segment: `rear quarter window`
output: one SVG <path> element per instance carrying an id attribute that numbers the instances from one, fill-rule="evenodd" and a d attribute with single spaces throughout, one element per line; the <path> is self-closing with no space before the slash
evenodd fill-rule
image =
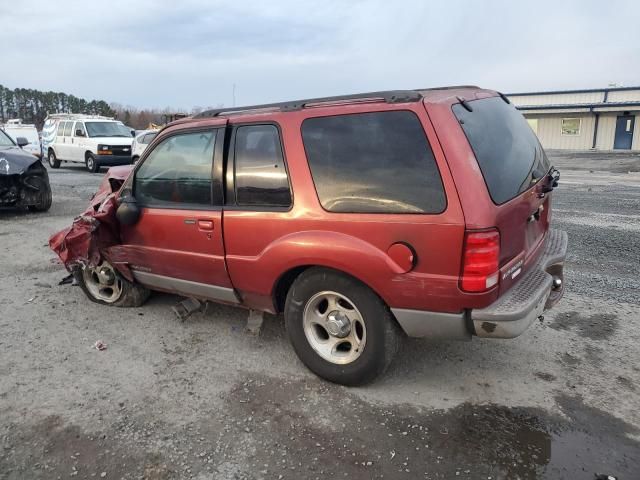
<path id="1" fill-rule="evenodd" d="M 499 96 L 467 102 L 473 111 L 469 111 L 460 104 L 455 104 L 452 109 L 461 126 L 472 149 L 481 170 L 490 195 L 494 203 L 501 204 L 514 198 L 532 186 L 549 171 L 550 165 L 537 137 L 521 113 L 513 105 L 507 104 Z"/>
<path id="2" fill-rule="evenodd" d="M 420 121 L 412 111 L 389 111 L 310 118 L 302 123 L 302 136 L 305 150 L 319 199 L 324 209 L 331 212 L 354 213 L 440 213 L 446 209 L 446 199 L 440 174 L 431 149 Z"/>

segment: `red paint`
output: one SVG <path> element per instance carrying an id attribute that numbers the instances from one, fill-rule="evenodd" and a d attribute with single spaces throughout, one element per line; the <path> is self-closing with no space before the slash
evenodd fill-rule
<path id="1" fill-rule="evenodd" d="M 249 112 L 214 118 L 185 119 L 170 125 L 158 134 L 147 150 L 151 150 L 168 135 L 178 130 L 254 122 L 269 122 L 279 124 L 294 200 L 290 211 L 217 210 L 207 211 L 144 209 L 140 221 L 134 226 L 121 228 L 121 245 L 110 248 L 108 253 L 124 274 L 128 266 L 142 267 L 157 274 L 233 288 L 239 293 L 245 306 L 275 312 L 274 297 L 277 281 L 290 269 L 314 265 L 328 267 L 345 272 L 367 284 L 391 307 L 451 312 L 488 306 L 515 279 L 500 279 L 500 286 L 481 293 L 465 293 L 460 287 L 465 231 L 495 229 L 500 233 L 498 267 L 503 268 L 523 258 L 523 272 L 535 258 L 543 237 L 548 228 L 549 198 L 539 199 L 536 187 L 498 207 L 492 202 L 472 151 L 450 107 L 461 98 L 468 100 L 496 96 L 496 92 L 473 88 L 427 91 L 422 102 L 399 104 L 368 102 L 322 105 L 291 112 Z M 307 118 L 330 115 L 407 109 L 418 115 L 433 150 L 441 174 L 448 204 L 442 214 L 329 214 L 320 206 L 307 162 L 300 134 L 302 122 Z M 526 218 L 542 205 L 541 220 L 527 225 Z M 116 170 L 120 177 L 126 177 L 126 170 Z M 195 223 L 185 223 L 184 219 L 194 219 Z M 408 251 L 416 257 L 410 260 Z"/>
<path id="2" fill-rule="evenodd" d="M 416 260 L 413 250 L 409 248 L 406 244 L 402 243 L 395 243 L 391 245 L 387 251 L 387 255 L 401 268 L 403 273 L 406 273 L 413 269 L 415 260 Z"/>

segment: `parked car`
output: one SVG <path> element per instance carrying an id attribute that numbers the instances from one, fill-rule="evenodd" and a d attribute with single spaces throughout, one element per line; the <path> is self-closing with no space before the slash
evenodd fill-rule
<path id="1" fill-rule="evenodd" d="M 16 143 L 19 136 L 27 139 L 28 143 L 22 147 L 23 150 L 35 156 L 40 159 L 42 158 L 42 149 L 39 134 L 34 124 L 23 124 L 20 119 L 13 119 L 7 121 L 2 127 L 5 133 L 11 137 Z"/>
<path id="2" fill-rule="evenodd" d="M 82 254 L 95 261 L 77 262 L 74 272 L 83 291 L 94 302 L 118 306 L 139 306 L 152 289 L 274 313 L 283 312 L 288 335 L 298 356 L 314 373 L 330 381 L 351 385 L 372 381 L 390 363 L 402 334 L 433 339 L 511 338 L 519 335 L 562 296 L 567 237 L 563 231 L 550 229 L 552 191 L 560 178 L 523 116 L 499 93 L 473 86 L 427 90 L 382 92 L 210 111 L 171 124 L 159 133 L 134 168 L 113 169 L 88 211 L 118 232 L 102 236 L 103 250 Z M 59 252 L 64 243 L 68 230 L 51 239 L 53 249 Z"/>
<path id="3" fill-rule="evenodd" d="M 136 136 L 132 144 L 132 159 L 134 163 L 138 161 L 140 157 L 147 147 L 155 137 L 159 131 L 156 130 L 145 130 L 141 131 L 138 131 Z"/>
<path id="4" fill-rule="evenodd" d="M 24 137 L 17 137 L 17 145 L 10 136 L 0 129 L 0 207 L 10 207 L 27 208 L 32 211 L 47 211 L 51 207 L 52 197 L 47 170 L 39 159 L 22 149 L 30 142 Z"/>
<path id="5" fill-rule="evenodd" d="M 106 117 L 71 114 L 55 114 L 47 117 L 43 131 L 47 138 L 46 144 L 48 162 L 51 168 L 59 168 L 61 162 L 71 162 L 84 163 L 89 172 L 96 172 L 103 166 L 123 165 L 132 163 L 131 146 L 133 139 L 130 128 L 125 126 L 122 122 Z"/>

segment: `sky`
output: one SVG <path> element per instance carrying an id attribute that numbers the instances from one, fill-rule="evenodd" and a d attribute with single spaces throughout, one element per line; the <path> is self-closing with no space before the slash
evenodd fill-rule
<path id="1" fill-rule="evenodd" d="M 510 92 L 603 87 L 613 83 L 628 86 L 640 85 L 640 2 L 635 0 L 531 1 L 417 0 L 323 1 L 110 0 L 106 1 L 76 0 L 0 0 L 0 83 L 6 87 L 61 91 L 88 99 L 100 99 L 141 108 L 233 106 L 380 90 L 470 84 Z"/>

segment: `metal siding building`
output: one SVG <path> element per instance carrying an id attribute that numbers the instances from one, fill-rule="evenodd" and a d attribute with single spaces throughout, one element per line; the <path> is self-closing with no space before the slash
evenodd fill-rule
<path id="1" fill-rule="evenodd" d="M 640 87 L 620 87 L 599 89 L 521 93 L 508 94 L 509 99 L 526 117 L 545 148 L 553 149 L 582 150 L 594 149 L 606 151 L 619 150 L 631 150 L 640 151 Z"/>

